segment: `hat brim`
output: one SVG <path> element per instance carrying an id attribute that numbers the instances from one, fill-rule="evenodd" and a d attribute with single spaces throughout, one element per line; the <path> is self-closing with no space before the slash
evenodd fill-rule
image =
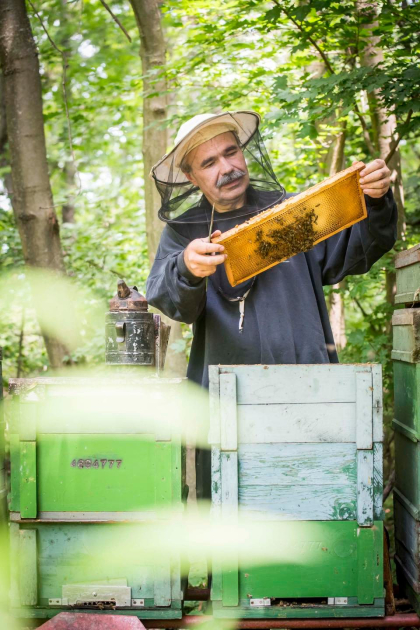
<path id="1" fill-rule="evenodd" d="M 188 179 L 176 163 L 179 164 L 184 156 L 182 154 L 185 150 L 194 134 L 199 130 L 216 123 L 221 124 L 226 123 L 236 128 L 241 146 L 245 146 L 249 141 L 257 130 L 259 126 L 260 118 L 259 114 L 253 111 L 244 110 L 235 112 L 226 112 L 214 116 L 201 122 L 195 127 L 167 154 L 156 164 L 153 167 L 150 174 L 157 182 L 164 184 L 169 184 L 177 186 L 189 183 Z"/>

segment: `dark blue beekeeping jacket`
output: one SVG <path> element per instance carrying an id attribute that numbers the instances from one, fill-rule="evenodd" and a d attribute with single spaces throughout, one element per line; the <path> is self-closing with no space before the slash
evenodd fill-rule
<path id="1" fill-rule="evenodd" d="M 208 236 L 208 226 L 204 224 L 178 223 L 165 226 L 147 285 L 147 301 L 174 320 L 193 324 L 194 335 L 187 375 L 192 381 L 208 387 L 208 366 L 214 364 L 301 364 L 334 363 L 338 361 L 322 286 L 338 283 L 347 275 L 365 273 L 384 254 L 391 249 L 396 239 L 397 209 L 391 190 L 381 199 L 366 198 L 368 218 L 321 242 L 308 252 L 299 254 L 269 269 L 256 277 L 245 303 L 245 315 L 243 331 L 239 333 L 239 310 L 237 302 L 230 302 L 227 297 L 240 297 L 251 287 L 252 279 L 234 288 L 229 286 L 223 264 L 209 279 L 207 293 L 205 280 L 193 276 L 184 264 L 183 251 L 191 240 Z M 243 209 L 224 213 L 215 213 L 214 229 L 219 229 L 223 232 L 246 220 Z M 248 194 L 253 206 L 265 207 L 273 200 L 273 193 L 258 193 L 251 189 Z M 207 201 L 203 200 L 209 214 L 211 209 Z"/>

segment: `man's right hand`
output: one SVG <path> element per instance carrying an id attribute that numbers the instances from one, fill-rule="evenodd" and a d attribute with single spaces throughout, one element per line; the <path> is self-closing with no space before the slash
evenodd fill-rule
<path id="1" fill-rule="evenodd" d="M 224 262 L 228 256 L 224 254 L 224 246 L 219 244 L 213 244 L 204 238 L 192 240 L 184 251 L 184 260 L 188 269 L 194 276 L 202 278 L 212 275 L 216 270 L 217 266 Z M 218 236 L 222 233 L 218 230 L 212 234 L 212 238 Z"/>

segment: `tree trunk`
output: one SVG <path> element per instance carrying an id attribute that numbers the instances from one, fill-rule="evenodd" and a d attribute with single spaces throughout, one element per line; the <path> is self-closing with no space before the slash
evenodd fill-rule
<path id="1" fill-rule="evenodd" d="M 62 223 L 75 223 L 75 202 L 76 178 L 77 170 L 73 158 L 65 162 L 63 171 L 64 171 L 66 186 L 66 201 L 62 207 Z M 67 0 L 60 0 L 60 27 L 61 35 L 59 39 L 59 46 L 63 53 L 63 63 L 68 67 L 71 53 L 70 50 L 71 43 L 70 36 L 70 32 L 67 25 L 71 22 L 71 15 L 68 10 Z M 66 85 L 66 91 L 67 99 L 71 99 L 71 89 L 70 85 Z"/>
<path id="2" fill-rule="evenodd" d="M 381 107 L 379 99 L 380 91 L 376 89 L 368 93 L 368 99 L 374 135 L 374 144 L 378 151 L 378 157 L 384 159 L 389 152 L 393 141 L 395 139 L 396 119 L 395 115 Z M 360 61 L 362 66 L 373 67 L 383 63 L 384 59 L 383 50 L 380 45 L 380 37 L 373 34 L 373 30 L 378 28 L 378 4 L 369 0 L 359 0 L 358 6 L 362 13 L 363 28 L 370 32 L 369 40 L 367 45 L 360 54 Z M 400 152 L 398 148 L 388 164 L 391 171 L 391 178 L 394 196 L 398 207 L 398 238 L 405 241 L 406 224 Z"/>
<path id="3" fill-rule="evenodd" d="M 27 265 L 38 268 L 46 268 L 59 272 L 63 272 L 63 262 L 58 223 L 54 208 L 48 172 L 43 120 L 41 84 L 37 52 L 27 14 L 24 0 L 3 0 L 0 6 L 0 58 L 3 76 L 8 137 L 13 188 L 13 208 L 22 243 L 23 254 Z M 67 351 L 62 344 L 43 333 L 50 362 L 53 367 L 60 366 Z"/>
<path id="4" fill-rule="evenodd" d="M 329 316 L 334 339 L 338 352 L 347 345 L 347 340 L 345 330 L 345 308 L 343 296 L 341 293 L 332 292 L 330 295 L 329 306 Z M 346 120 L 340 123 L 340 128 L 331 152 L 331 159 L 329 173 L 330 177 L 334 175 L 344 168 L 344 153 L 346 133 Z M 345 279 L 341 282 L 333 285 L 333 289 L 344 289 L 346 284 Z"/>
<path id="5" fill-rule="evenodd" d="M 395 137 L 396 119 L 395 115 L 381 107 L 379 99 L 379 89 L 368 93 L 368 99 L 374 135 L 374 142 L 380 158 L 384 159 L 390 150 Z M 368 67 L 373 67 L 384 62 L 384 55 L 380 43 L 380 38 L 371 32 L 378 27 L 378 5 L 370 0 L 359 0 L 358 6 L 362 13 L 363 28 L 370 32 L 369 41 L 360 56 L 361 65 Z M 397 149 L 388 164 L 391 171 L 391 179 L 393 192 L 398 210 L 397 238 L 401 241 L 405 242 L 406 223 L 400 151 Z M 393 304 L 396 290 L 396 278 L 395 271 L 386 272 L 386 299 L 388 303 Z M 387 332 L 391 334 L 391 321 L 387 327 Z"/>
<path id="6" fill-rule="evenodd" d="M 168 116 L 168 107 L 167 86 L 165 78 L 153 79 L 149 73 L 156 67 L 164 67 L 166 60 L 166 48 L 158 0 L 130 0 L 135 16 L 141 39 L 140 54 L 142 64 L 143 84 L 143 141 L 142 148 L 144 168 L 144 181 L 146 220 L 146 230 L 150 265 L 154 261 L 162 230 L 164 226 L 157 213 L 160 206 L 160 196 L 153 181 L 149 176 L 152 166 L 167 152 L 167 131 L 164 124 Z M 173 342 L 182 338 L 182 332 L 180 323 L 166 319 L 172 327 L 166 364 L 166 369 L 178 374 L 185 375 L 186 369 L 186 359 L 184 353 L 171 351 L 170 347 Z M 156 94 L 149 99 L 148 94 Z"/>

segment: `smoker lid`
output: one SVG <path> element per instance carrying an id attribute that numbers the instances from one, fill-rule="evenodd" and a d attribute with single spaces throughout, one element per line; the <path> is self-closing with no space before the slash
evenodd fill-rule
<path id="1" fill-rule="evenodd" d="M 117 293 L 110 301 L 110 311 L 137 311 L 148 312 L 148 303 L 145 297 L 139 293 L 136 286 L 128 287 L 124 280 L 118 280 L 118 289 Z"/>

